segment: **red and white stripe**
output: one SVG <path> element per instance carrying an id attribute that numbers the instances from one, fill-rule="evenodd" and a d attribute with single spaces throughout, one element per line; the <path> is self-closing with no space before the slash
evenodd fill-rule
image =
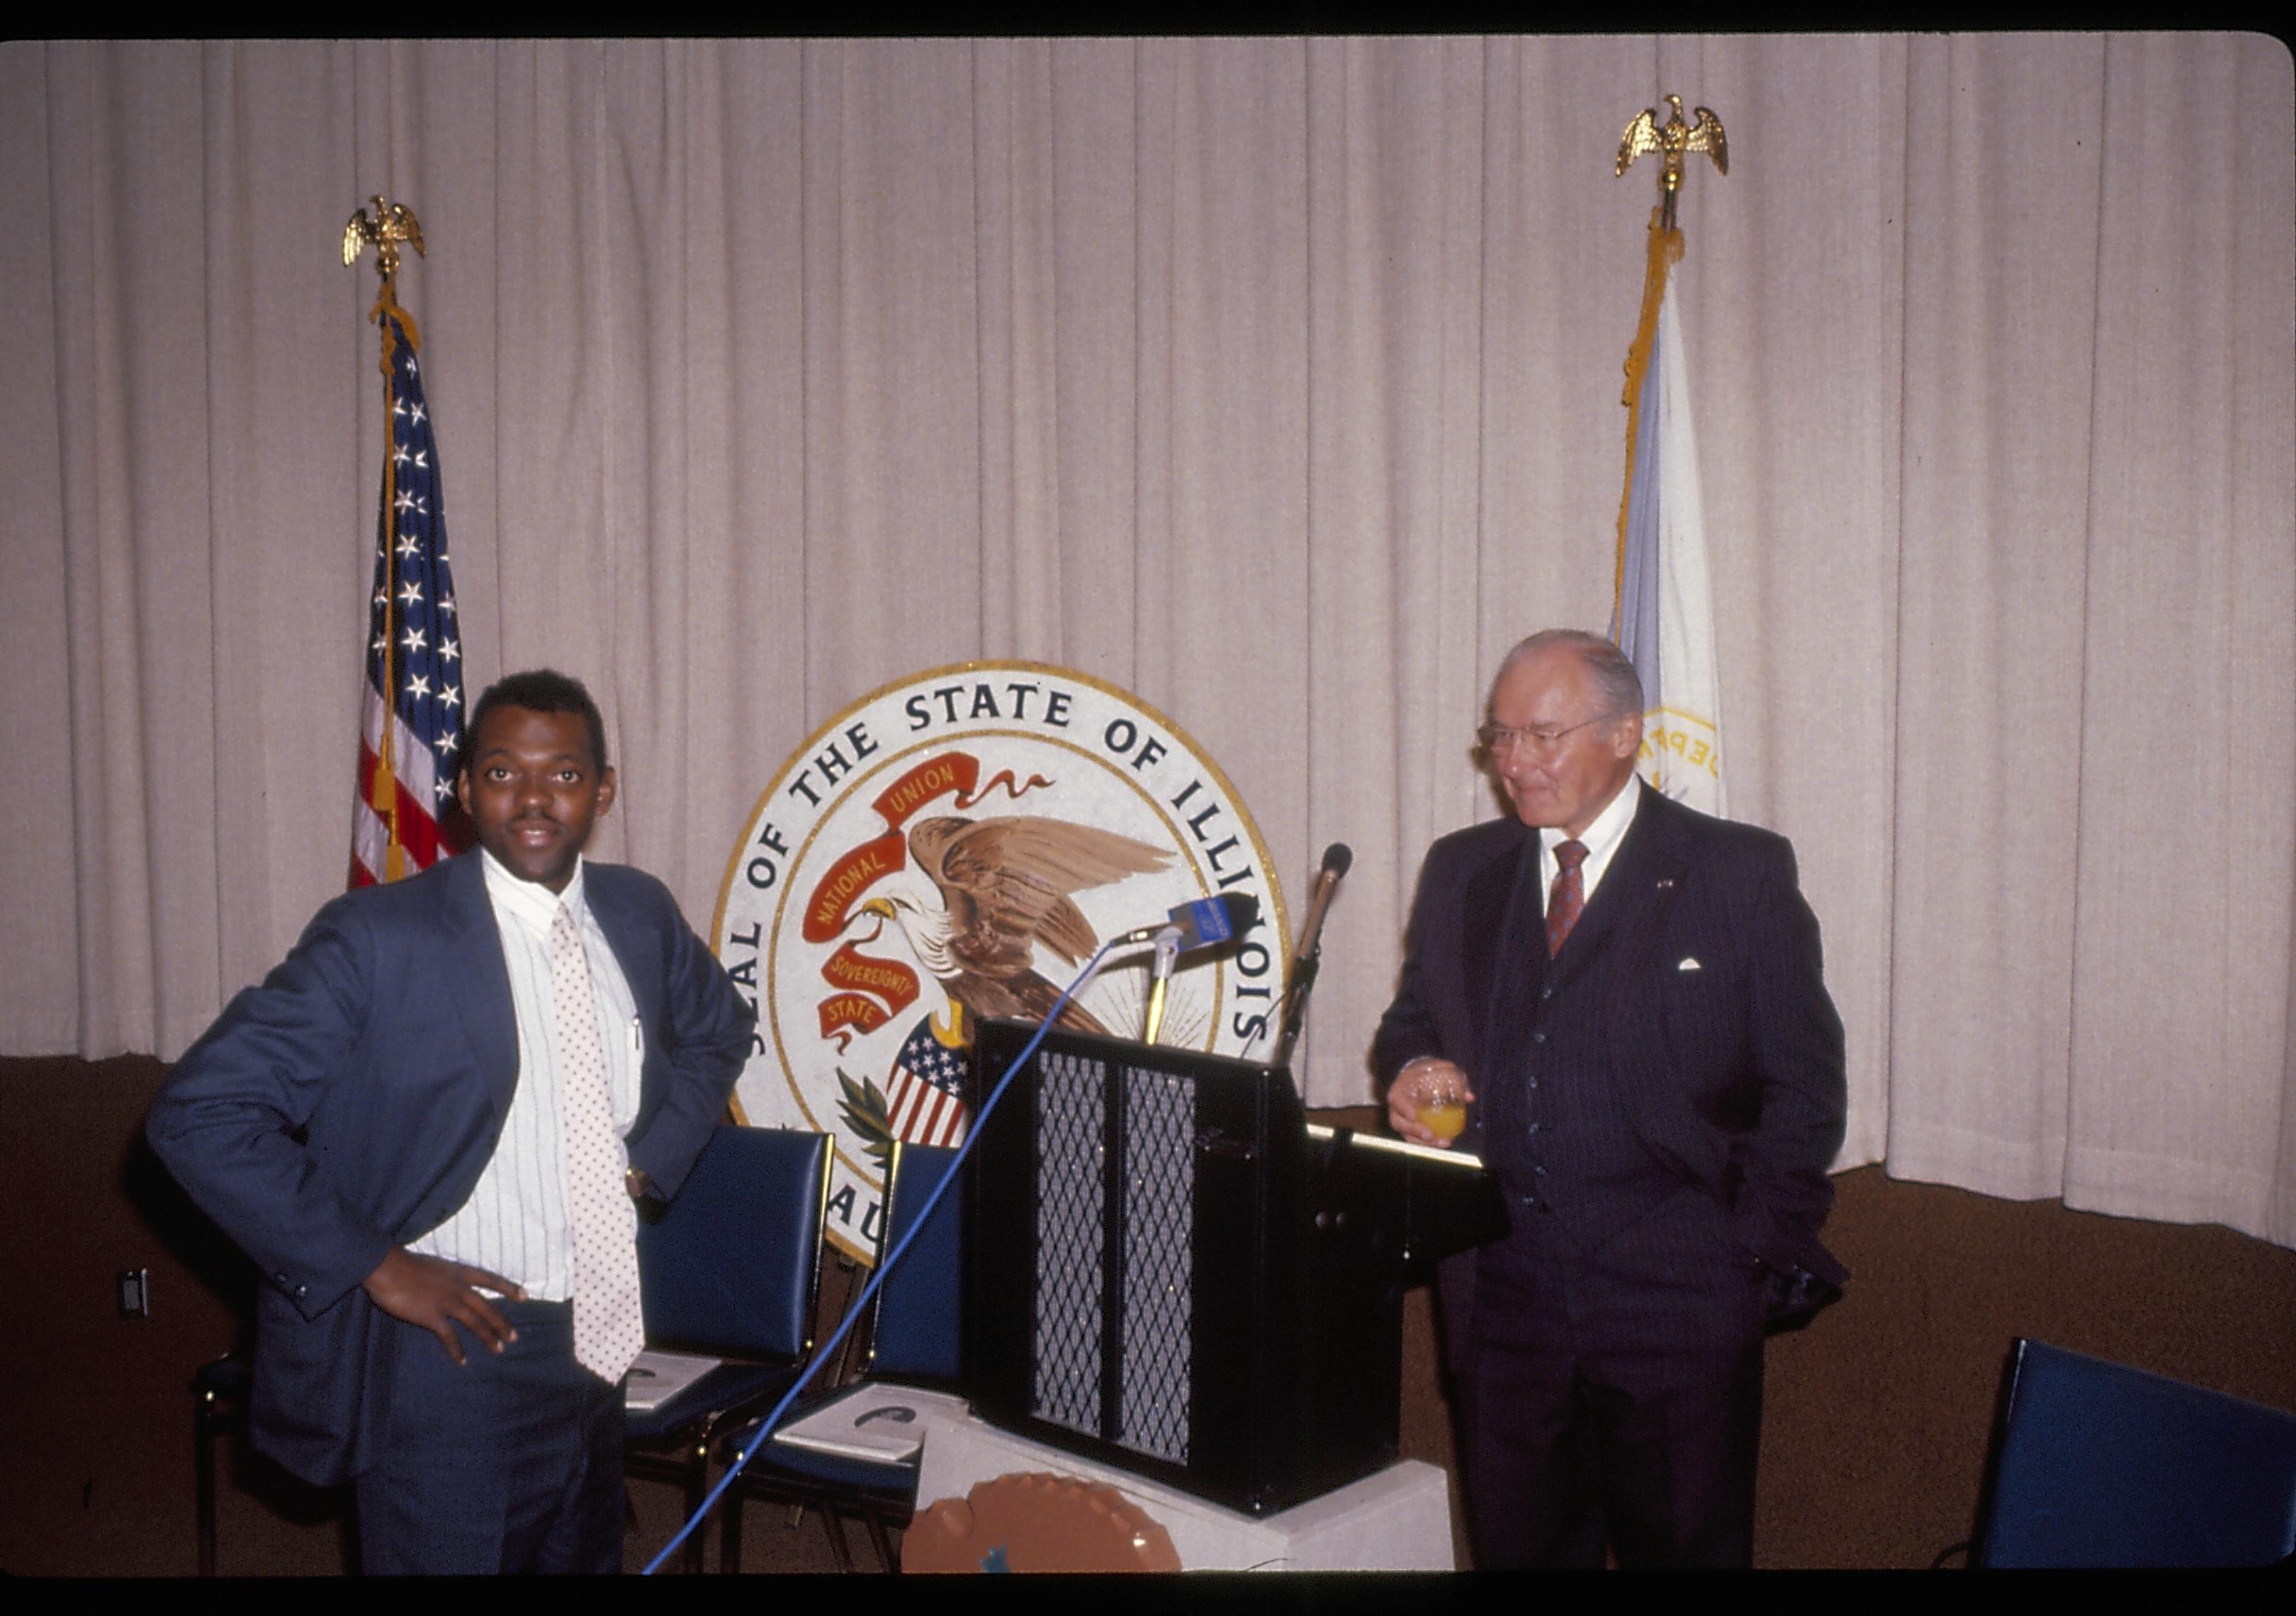
<path id="1" fill-rule="evenodd" d="M 904 1142 L 947 1147 L 962 1142 L 966 1128 L 965 1108 L 958 1097 L 919 1078 L 905 1068 L 897 1067 L 892 1075 L 889 1102 L 889 1119 L 893 1134 Z"/>
<path id="2" fill-rule="evenodd" d="M 407 855 L 408 874 L 427 867 L 447 852 L 441 845 L 437 817 L 439 767 L 428 747 L 395 713 L 391 714 L 393 765 L 398 806 L 399 837 Z M 390 826 L 373 807 L 367 786 L 377 767 L 383 707 L 378 692 L 369 684 L 362 700 L 362 735 L 354 813 L 352 886 L 380 884 L 389 879 L 386 864 Z"/>

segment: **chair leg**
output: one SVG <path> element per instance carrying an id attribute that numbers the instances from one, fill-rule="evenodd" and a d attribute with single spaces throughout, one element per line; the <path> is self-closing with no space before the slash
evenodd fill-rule
<path id="1" fill-rule="evenodd" d="M 720 1574 L 735 1574 L 741 1571 L 743 1487 L 738 1481 L 720 1501 Z"/>
<path id="2" fill-rule="evenodd" d="M 897 1572 L 899 1568 L 890 1541 L 883 1513 L 873 1499 L 864 1503 L 865 1521 L 869 1535 L 882 1568 L 887 1573 Z"/>
<path id="3" fill-rule="evenodd" d="M 821 1502 L 820 1513 L 829 1537 L 835 1569 L 840 1574 L 849 1574 L 854 1570 L 849 1548 L 838 1512 L 832 1502 L 825 1497 Z"/>
<path id="4" fill-rule="evenodd" d="M 707 1493 L 709 1441 L 706 1434 L 690 1446 L 685 1464 L 685 1507 L 684 1520 L 690 1520 L 700 1511 Z M 686 1574 L 700 1576 L 704 1571 L 703 1546 L 706 1534 L 698 1530 L 687 1535 L 685 1558 Z"/>
<path id="5" fill-rule="evenodd" d="M 211 1579 L 216 1573 L 216 1517 L 215 1448 L 217 1426 L 220 1418 L 217 1407 L 217 1395 L 212 1390 L 195 1391 L 194 1426 L 195 1526 L 198 1576 Z"/>

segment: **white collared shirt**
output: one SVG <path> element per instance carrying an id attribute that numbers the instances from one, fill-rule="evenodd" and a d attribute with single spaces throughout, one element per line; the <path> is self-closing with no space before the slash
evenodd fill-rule
<path id="1" fill-rule="evenodd" d="M 549 936 L 560 906 L 572 914 L 587 956 L 616 1128 L 626 1136 L 637 1113 L 642 1045 L 635 1002 L 623 972 L 584 898 L 583 865 L 579 857 L 564 894 L 519 878 L 481 849 L 482 869 L 509 979 L 517 1033 L 518 1079 L 496 1150 L 465 1203 L 436 1229 L 409 1244 L 409 1250 L 486 1268 L 522 1286 L 531 1300 L 565 1300 L 572 1295 L 572 1241 L 567 1204 L 562 1111 L 549 954 Z"/>
<path id="2" fill-rule="evenodd" d="M 1580 866 L 1583 900 L 1589 902 L 1636 814 L 1642 793 L 1640 777 L 1633 775 L 1577 840 L 1587 848 L 1587 855 Z M 1554 882 L 1561 866 L 1554 849 L 1570 836 L 1560 827 L 1543 827 L 1539 829 L 1542 906 L 1551 898 Z"/>

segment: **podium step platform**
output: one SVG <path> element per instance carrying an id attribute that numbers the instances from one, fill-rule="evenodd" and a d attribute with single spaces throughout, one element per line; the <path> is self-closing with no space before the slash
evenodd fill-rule
<path id="1" fill-rule="evenodd" d="M 1168 1532 L 1183 1571 L 1455 1571 L 1447 1477 L 1439 1468 L 1408 1459 L 1278 1513 L 1257 1516 L 1234 1511 L 1124 1470 L 1034 1441 L 969 1415 L 952 1418 L 928 1415 L 917 1494 L 917 1517 L 941 1499 L 964 1499 L 976 1484 L 1010 1474 L 1049 1473 L 1110 1486 Z"/>

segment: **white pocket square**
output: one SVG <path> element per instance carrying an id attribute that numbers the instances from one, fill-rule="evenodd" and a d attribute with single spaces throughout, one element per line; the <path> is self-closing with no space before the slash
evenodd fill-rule
<path id="1" fill-rule="evenodd" d="M 1677 967 L 1678 972 L 1695 972 L 1702 969 L 1700 961 L 1693 956 L 1682 959 Z"/>

